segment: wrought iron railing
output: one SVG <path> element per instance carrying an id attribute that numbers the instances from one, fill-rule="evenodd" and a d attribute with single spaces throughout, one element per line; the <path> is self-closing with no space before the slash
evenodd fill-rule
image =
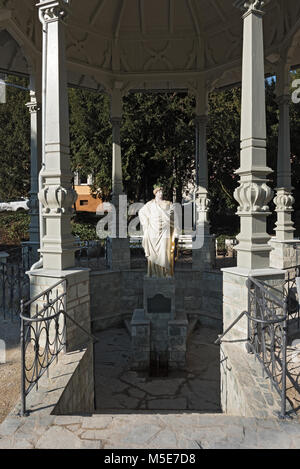
<path id="1" fill-rule="evenodd" d="M 91 269 L 92 271 L 103 270 L 106 268 L 106 253 L 105 244 L 99 240 L 100 241 L 94 240 L 96 241 L 81 241 L 75 254 L 76 263 L 77 267 L 82 267 Z"/>
<path id="2" fill-rule="evenodd" d="M 286 390 L 287 368 L 287 333 L 288 303 L 287 298 L 283 298 L 280 289 L 279 290 L 253 278 L 249 278 L 248 285 L 249 304 L 247 318 L 248 316 L 248 338 L 247 347 L 248 351 L 253 353 L 261 364 L 264 371 L 270 379 L 271 384 L 277 391 L 281 398 L 281 409 L 280 416 L 285 418 L 286 412 Z"/>
<path id="3" fill-rule="evenodd" d="M 12 321 L 18 317 L 19 307 L 21 298 L 27 299 L 29 298 L 30 290 L 29 277 L 26 275 L 26 271 L 22 264 L 0 263 L 0 316 L 5 319 L 11 319 Z"/>
<path id="4" fill-rule="evenodd" d="M 5 249 L 6 258 L 0 262 L 0 317 L 4 318 L 4 320 L 11 319 L 12 321 L 18 318 L 19 308 L 20 302 L 22 298 L 26 300 L 29 298 L 30 289 L 29 278 L 26 273 L 30 269 L 33 260 L 32 255 L 32 250 L 31 246 L 24 246 L 12 247 L 6 246 Z"/>
<path id="5" fill-rule="evenodd" d="M 287 299 L 288 303 L 288 316 L 289 322 L 293 321 L 297 324 L 297 328 L 300 329 L 300 294 L 297 288 L 297 281 L 296 279 L 300 277 L 300 266 L 295 267 L 295 268 L 288 270 L 286 279 L 284 285 L 284 295 Z"/>
<path id="6" fill-rule="evenodd" d="M 242 341 L 246 342 L 246 349 L 249 353 L 253 353 L 262 366 L 263 372 L 269 377 L 271 384 L 280 395 L 281 403 L 280 418 L 286 417 L 286 402 L 287 398 L 286 393 L 287 365 L 287 334 L 288 300 L 283 295 L 282 289 L 274 287 L 250 277 L 248 280 L 248 311 L 243 311 L 218 339 L 215 343 L 220 344 L 231 329 L 245 316 L 248 318 L 247 336 L 245 339 L 229 340 L 229 342 L 238 342 Z"/>
<path id="7" fill-rule="evenodd" d="M 8 255 L 7 262 L 11 264 L 18 265 L 25 271 L 28 271 L 36 260 L 34 257 L 34 252 L 31 246 L 23 244 L 19 246 L 11 246 L 13 247 L 7 246 L 5 247 L 5 251 Z"/>
<path id="8" fill-rule="evenodd" d="M 28 415 L 26 408 L 26 398 L 30 392 L 35 386 L 38 391 L 39 381 L 46 371 L 49 372 L 50 365 L 56 360 L 57 362 L 59 354 L 66 348 L 66 318 L 74 324 L 87 336 L 94 342 L 98 340 L 73 319 L 66 311 L 67 289 L 67 280 L 64 279 L 31 300 L 27 302 L 21 301 L 21 313 L 20 313 L 21 325 L 21 412 L 23 416 Z"/>

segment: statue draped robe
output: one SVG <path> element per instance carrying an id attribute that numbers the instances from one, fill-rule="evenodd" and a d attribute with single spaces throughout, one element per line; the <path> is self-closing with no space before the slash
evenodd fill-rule
<path id="1" fill-rule="evenodd" d="M 144 235 L 142 243 L 148 263 L 148 277 L 169 277 L 174 275 L 174 262 L 175 240 L 174 215 L 171 202 L 163 201 L 160 205 L 156 200 L 152 200 L 145 205 L 139 212 L 139 216 Z"/>

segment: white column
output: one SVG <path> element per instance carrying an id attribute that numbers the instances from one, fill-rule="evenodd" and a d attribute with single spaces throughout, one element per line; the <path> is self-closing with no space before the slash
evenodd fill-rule
<path id="1" fill-rule="evenodd" d="M 30 94 L 30 100 L 26 105 L 30 113 L 31 131 L 31 178 L 30 199 L 29 203 L 30 211 L 29 242 L 23 244 L 25 244 L 31 248 L 31 260 L 32 264 L 38 260 L 38 250 L 40 246 L 39 219 L 39 202 L 38 198 L 39 186 L 38 182 L 39 176 L 39 172 L 41 168 L 41 107 L 40 102 L 37 98 L 39 95 L 35 82 L 35 77 L 31 75 Z"/>
<path id="2" fill-rule="evenodd" d="M 272 197 L 272 190 L 268 187 L 266 176 L 273 171 L 266 166 L 266 126 L 265 103 L 264 55 L 263 32 L 263 13 L 260 9 L 264 2 L 255 0 L 250 0 L 244 4 L 248 9 L 243 17 L 244 23 L 243 67 L 242 88 L 241 129 L 241 166 L 237 172 L 240 176 L 240 185 L 234 195 L 239 204 L 238 213 L 241 220 L 241 232 L 238 237 L 239 243 L 237 247 L 238 257 L 237 261 L 238 267 L 249 269 L 259 269 L 269 267 L 269 260 L 271 248 L 268 243 L 270 238 L 266 231 L 266 218 L 270 214 L 268 204 Z"/>
<path id="3" fill-rule="evenodd" d="M 121 144 L 121 136 L 120 136 L 122 120 L 123 112 L 123 100 L 120 88 L 115 87 L 112 93 L 111 100 L 111 112 L 112 134 L 112 195 L 117 198 L 119 195 L 123 194 L 123 184 L 122 167 Z"/>
<path id="4" fill-rule="evenodd" d="M 127 237 L 127 209 L 126 196 L 123 189 L 122 159 L 121 140 L 121 128 L 123 112 L 122 83 L 116 83 L 112 91 L 111 100 L 112 145 L 112 202 L 116 211 L 116 238 L 109 238 L 107 245 L 107 255 L 108 265 L 111 270 L 125 270 L 130 269 L 130 249 L 129 240 Z"/>
<path id="5" fill-rule="evenodd" d="M 45 166 L 42 174 L 43 184 L 39 194 L 39 198 L 43 206 L 44 236 L 41 251 L 43 258 L 43 268 L 30 271 L 30 289 L 32 298 L 66 278 L 66 283 L 58 287 L 58 293 L 66 292 L 66 313 L 89 332 L 91 327 L 90 308 L 90 302 L 89 269 L 74 269 L 75 260 L 74 255 L 75 248 L 74 239 L 71 234 L 71 217 L 76 196 L 71 183 L 72 175 L 70 169 L 69 146 L 69 116 L 64 35 L 64 21 L 69 0 L 43 0 L 37 5 L 39 9 L 39 17 L 43 25 L 45 58 L 43 82 L 46 86 L 42 101 L 43 109 L 43 129 L 45 146 L 44 151 Z M 86 340 L 86 336 L 71 320 L 67 320 L 66 327 L 66 352 L 77 350 Z"/>
<path id="6" fill-rule="evenodd" d="M 278 146 L 277 169 L 277 180 L 276 197 L 273 199 L 276 206 L 277 217 L 277 221 L 275 229 L 276 235 L 272 240 L 270 244 L 273 249 L 270 259 L 272 267 L 286 269 L 300 264 L 300 241 L 294 239 L 294 224 L 292 220 L 293 206 L 295 201 L 292 192 L 293 190 L 291 182 L 291 164 L 290 159 L 291 155 L 290 134 L 290 120 L 289 109 L 291 96 L 289 92 L 290 78 L 290 69 L 285 60 L 281 60 L 278 69 L 276 87 L 277 100 L 279 108 L 279 125 Z"/>
<path id="7" fill-rule="evenodd" d="M 121 146 L 120 133 L 121 129 L 122 117 L 111 117 L 112 129 L 112 143 L 113 147 L 112 156 L 112 191 L 113 197 L 117 197 L 123 193 L 122 169 Z"/>
<path id="8" fill-rule="evenodd" d="M 196 192 L 195 196 L 196 208 L 196 231 L 197 235 L 196 240 L 193 244 L 193 270 L 209 270 L 215 265 L 215 257 L 214 236 L 210 235 L 209 211 L 210 203 L 208 195 L 208 170 L 207 147 L 207 134 L 208 112 L 208 92 L 203 82 L 199 92 L 196 96 L 196 116 L 195 120 L 196 140 Z"/>
<path id="9" fill-rule="evenodd" d="M 240 185 L 234 196 L 239 203 L 238 214 L 241 219 L 241 232 L 238 237 L 239 243 L 237 247 L 238 257 L 238 267 L 223 269 L 223 325 L 224 331 L 231 326 L 241 313 L 249 308 L 248 299 L 248 277 L 252 276 L 267 283 L 271 282 L 273 286 L 278 285 L 282 286 L 284 271 L 270 268 L 270 252 L 272 248 L 268 243 L 270 238 L 266 232 L 266 218 L 269 214 L 268 204 L 272 196 L 272 190 L 268 187 L 266 176 L 273 171 L 266 166 L 266 127 L 265 104 L 264 52 L 263 39 L 263 12 L 259 9 L 263 6 L 263 1 L 249 0 L 244 4 L 247 11 L 243 17 L 244 23 L 243 67 L 242 88 L 241 131 L 241 166 L 237 172 L 240 176 Z M 236 340 L 244 351 L 244 341 L 247 337 L 247 318 L 243 317 L 226 336 L 226 340 Z"/>
<path id="10" fill-rule="evenodd" d="M 45 130 L 45 170 L 43 174 L 43 187 L 39 194 L 39 198 L 43 205 L 43 215 L 45 222 L 45 232 L 42 249 L 44 269 L 64 270 L 74 266 L 74 239 L 71 234 L 71 217 L 76 196 L 72 189 L 69 152 L 69 116 L 65 53 L 64 22 L 68 1 L 58 0 L 54 1 L 44 0 L 38 4 L 40 20 L 47 31 L 46 48 L 46 91 Z"/>

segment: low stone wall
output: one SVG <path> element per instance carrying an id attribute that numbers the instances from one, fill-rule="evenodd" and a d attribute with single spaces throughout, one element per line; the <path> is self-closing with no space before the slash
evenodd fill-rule
<path id="1" fill-rule="evenodd" d="M 241 347 L 231 343 L 222 343 L 220 350 L 221 376 L 221 406 L 224 413 L 235 416 L 262 418 L 273 418 L 279 414 L 281 403 L 280 397 L 276 390 L 271 388 L 269 377 L 263 377 L 262 368 L 258 361 L 256 361 L 254 355 L 241 350 Z"/>
<path id="2" fill-rule="evenodd" d="M 81 413 L 92 413 L 94 410 L 94 361 L 93 346 L 91 343 L 83 354 L 81 359 L 78 361 L 73 373 L 69 380 L 65 384 L 64 390 L 51 415 L 69 415 Z M 68 359 L 72 358 L 69 354 Z"/>
<path id="3" fill-rule="evenodd" d="M 30 392 L 26 399 L 26 408 L 29 413 L 29 417 L 35 418 L 35 416 L 66 415 L 85 413 L 88 414 L 94 412 L 94 364 L 93 344 L 90 344 L 84 349 L 66 354 L 62 352 L 59 356 L 58 363 L 54 362 L 49 369 L 49 377 L 45 374 L 40 378 L 38 390 L 34 389 Z M 19 402 L 10 415 L 15 416 L 19 415 L 21 407 Z"/>
<path id="4" fill-rule="evenodd" d="M 91 317 L 94 331 L 101 330 L 121 324 L 126 318 L 131 319 L 134 310 L 143 308 L 143 284 L 145 272 L 141 270 L 131 270 L 120 272 L 109 271 L 101 272 L 91 272 L 90 277 L 91 303 Z M 223 298 L 222 287 L 222 272 L 217 271 L 205 272 L 186 270 L 178 270 L 175 275 L 176 293 L 176 312 L 185 313 L 190 316 L 194 317 L 198 317 L 203 324 L 209 325 L 217 322 L 222 325 L 222 302 Z"/>
<path id="5" fill-rule="evenodd" d="M 248 285 L 247 285 L 249 273 L 246 269 L 232 268 L 232 269 L 223 269 L 223 317 L 224 331 L 231 326 L 241 313 L 248 310 Z M 284 281 L 284 272 L 270 269 L 261 269 L 261 272 L 259 276 L 256 274 L 260 271 L 252 271 L 257 273 L 252 275 L 259 281 L 262 281 L 275 288 L 281 289 Z M 248 330 L 248 321 L 245 315 L 226 335 L 226 340 L 242 340 L 247 338 Z"/>
<path id="6" fill-rule="evenodd" d="M 42 270 L 33 271 L 29 273 L 30 277 L 30 297 L 34 298 L 53 286 L 61 280 L 66 280 L 66 311 L 70 317 L 76 321 L 82 327 L 89 333 L 91 328 L 90 305 L 90 294 L 89 269 L 80 269 L 64 271 L 49 271 L 41 269 Z M 79 346 L 87 342 L 87 335 L 73 322 L 67 318 L 66 321 L 66 351 L 69 352 L 74 350 L 78 350 Z M 31 305 L 31 314 L 35 316 L 37 307 L 42 310 L 45 300 L 42 295 L 38 300 Z M 65 284 L 60 285 L 52 291 L 51 299 L 55 300 L 56 294 L 60 295 L 64 292 Z"/>
<path id="7" fill-rule="evenodd" d="M 122 322 L 121 295 L 121 272 L 119 271 L 113 272 L 106 271 L 104 272 L 91 272 L 90 276 L 91 306 L 91 315 L 92 327 L 94 331 L 106 329 L 106 328 L 117 325 Z"/>

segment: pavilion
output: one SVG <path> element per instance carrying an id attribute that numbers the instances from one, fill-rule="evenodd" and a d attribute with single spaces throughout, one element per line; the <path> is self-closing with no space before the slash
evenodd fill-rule
<path id="1" fill-rule="evenodd" d="M 31 213 L 30 244 L 38 248 L 42 232 L 40 251 L 43 260 L 31 273 L 32 293 L 51 286 L 59 279 L 68 277 L 70 288 L 75 277 L 77 285 L 88 282 L 88 271 L 75 269 L 75 250 L 70 221 L 74 202 L 69 161 L 68 85 L 88 88 L 111 94 L 111 120 L 113 128 L 112 162 L 113 200 L 117 206 L 119 195 L 123 194 L 120 130 L 122 118 L 122 99 L 129 91 L 146 90 L 186 90 L 196 97 L 196 159 L 198 172 L 196 197 L 197 209 L 197 223 L 204 231 L 204 247 L 193 252 L 193 270 L 204 274 L 211 269 L 212 257 L 209 212 L 208 174 L 206 140 L 206 129 L 208 118 L 208 96 L 211 91 L 241 83 L 242 89 L 240 169 L 236 170 L 241 182 L 235 193 L 241 225 L 237 249 L 237 267 L 223 270 L 224 329 L 247 307 L 247 280 L 250 275 L 266 281 L 276 281 L 284 278 L 284 270 L 300 264 L 300 241 L 294 239 L 292 216 L 294 202 L 291 184 L 289 110 L 290 70 L 300 65 L 300 5 L 298 0 L 88 0 L 42 0 L 36 5 L 33 0 L 0 0 L 0 70 L 5 73 L 19 73 L 30 77 L 31 100 L 27 105 L 31 116 Z M 267 177 L 272 171 L 266 164 L 265 78 L 276 74 L 276 90 L 280 116 L 278 150 L 278 176 L 276 194 L 269 188 Z M 110 267 L 112 271 L 130 270 L 129 244 L 127 239 L 113 239 L 111 245 Z M 276 235 L 272 240 L 266 231 L 266 220 L 270 212 L 268 204 L 274 196 L 277 215 Z M 233 335 L 239 337 L 246 327 L 241 323 Z M 239 286 L 238 294 L 231 295 L 234 284 Z M 88 308 L 89 298 L 83 305 Z M 42 207 L 40 215 L 38 198 Z M 72 291 L 72 302 L 76 299 Z"/>

